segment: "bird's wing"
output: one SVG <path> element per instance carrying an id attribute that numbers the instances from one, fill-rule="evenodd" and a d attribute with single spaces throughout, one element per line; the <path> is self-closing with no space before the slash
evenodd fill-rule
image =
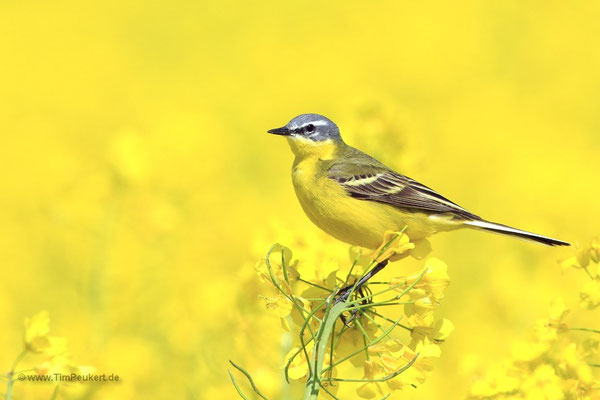
<path id="1" fill-rule="evenodd" d="M 332 163 L 328 170 L 328 177 L 342 186 L 350 196 L 358 199 L 378 202 L 404 209 L 409 209 L 430 214 L 450 214 L 458 218 L 468 220 L 480 220 L 481 218 L 471 213 L 424 185 L 410 178 L 395 172 L 371 157 L 353 148 L 354 152 L 348 157 L 343 157 Z"/>

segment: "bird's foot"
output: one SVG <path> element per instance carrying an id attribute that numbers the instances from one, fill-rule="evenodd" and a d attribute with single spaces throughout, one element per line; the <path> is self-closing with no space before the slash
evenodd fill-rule
<path id="1" fill-rule="evenodd" d="M 355 290 L 356 295 L 356 299 L 359 300 L 359 305 L 365 305 L 371 302 L 371 299 L 366 297 L 370 295 L 370 291 L 363 287 L 361 287 Z M 349 312 L 349 318 L 343 314 L 340 315 L 340 319 L 346 326 L 350 326 L 351 322 L 356 318 L 360 310 L 357 308 L 355 308 Z M 336 298 L 336 304 L 342 301 L 346 301 L 354 285 L 341 289 L 340 292 L 346 290 L 342 295 Z"/>
<path id="2" fill-rule="evenodd" d="M 351 285 L 345 287 L 339 290 L 334 301 L 334 304 L 347 301 L 352 293 L 357 293 L 357 299 L 365 297 L 363 286 L 376 274 L 380 271 L 388 264 L 388 260 L 384 260 L 374 267 L 357 282 Z M 339 317 L 345 325 L 349 325 L 352 320 L 356 318 L 359 310 L 355 308 L 350 314 L 350 318 L 348 320 L 343 314 Z M 364 305 L 370 303 L 371 299 L 365 299 L 358 304 Z"/>

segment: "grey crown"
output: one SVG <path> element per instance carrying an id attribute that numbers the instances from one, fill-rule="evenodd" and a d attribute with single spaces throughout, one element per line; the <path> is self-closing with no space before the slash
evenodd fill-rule
<path id="1" fill-rule="evenodd" d="M 335 140 L 341 140 L 339 129 L 335 123 L 324 116 L 317 114 L 310 113 L 300 115 L 292 119 L 284 128 L 288 131 L 288 135 L 295 136 L 300 136 L 314 141 Z"/>

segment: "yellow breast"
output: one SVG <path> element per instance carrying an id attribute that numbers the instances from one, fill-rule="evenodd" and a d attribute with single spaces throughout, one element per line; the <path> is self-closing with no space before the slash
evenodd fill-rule
<path id="1" fill-rule="evenodd" d="M 292 149 L 296 155 L 292 171 L 292 179 L 296 194 L 303 209 L 311 221 L 327 233 L 346 243 L 369 248 L 377 248 L 380 244 L 386 230 L 400 231 L 408 225 L 411 238 L 417 239 L 431 235 L 434 231 L 425 215 L 403 212 L 394 207 L 384 204 L 352 198 L 337 182 L 327 177 L 328 160 L 335 156 L 335 145 L 330 142 L 312 143 L 299 142 L 291 142 L 298 139 L 289 139 Z"/>

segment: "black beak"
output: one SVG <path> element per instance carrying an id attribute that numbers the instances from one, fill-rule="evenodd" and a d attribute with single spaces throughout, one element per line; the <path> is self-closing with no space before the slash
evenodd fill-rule
<path id="1" fill-rule="evenodd" d="M 288 136 L 291 134 L 291 130 L 286 127 L 279 127 L 281 128 L 277 128 L 269 130 L 268 129 L 268 133 L 279 135 Z"/>

